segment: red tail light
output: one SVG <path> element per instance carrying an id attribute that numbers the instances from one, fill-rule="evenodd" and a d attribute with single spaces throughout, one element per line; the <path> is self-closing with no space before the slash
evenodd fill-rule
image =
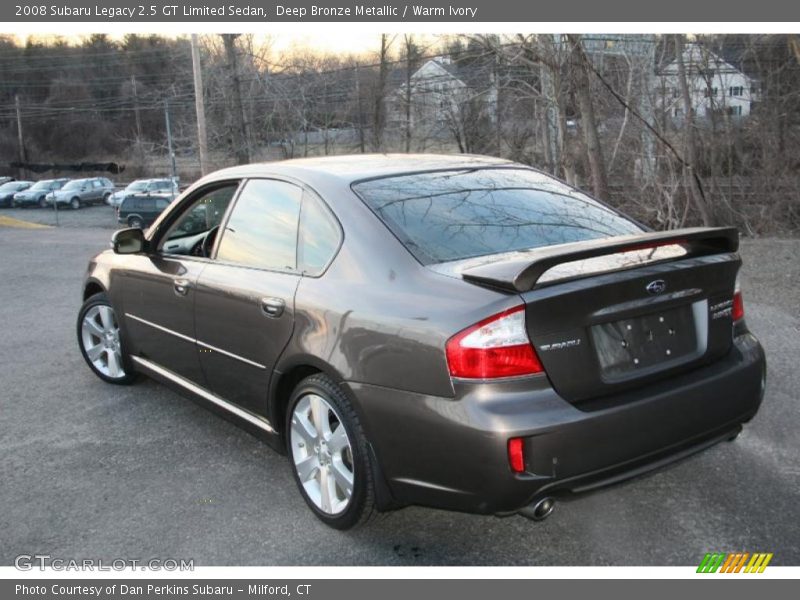
<path id="1" fill-rule="evenodd" d="M 735 293 L 734 291 L 732 310 L 732 320 L 736 322 L 744 318 L 744 308 L 741 290 L 737 286 Z"/>
<path id="2" fill-rule="evenodd" d="M 465 378 L 488 379 L 537 374 L 544 370 L 528 338 L 525 326 L 524 305 L 493 315 L 453 336 L 446 344 L 446 356 L 451 376 Z"/>
<path id="3" fill-rule="evenodd" d="M 513 473 L 521 473 L 525 471 L 524 456 L 524 438 L 511 438 L 508 442 L 508 453 L 509 465 Z"/>

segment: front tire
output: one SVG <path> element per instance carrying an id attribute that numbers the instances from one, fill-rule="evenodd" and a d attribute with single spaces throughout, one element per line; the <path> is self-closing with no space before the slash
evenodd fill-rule
<path id="1" fill-rule="evenodd" d="M 70 207 L 74 210 L 76 210 L 80 209 L 81 205 L 80 199 L 76 197 L 71 199 L 70 203 Z"/>
<path id="2" fill-rule="evenodd" d="M 137 217 L 129 217 L 128 219 L 128 223 L 129 227 L 134 228 L 143 229 L 143 222 L 141 218 Z"/>
<path id="3" fill-rule="evenodd" d="M 47 208 L 47 203 L 46 199 L 43 195 L 39 200 L 39 202 L 38 203 L 40 208 Z"/>
<path id="4" fill-rule="evenodd" d="M 136 375 L 124 350 L 121 339 L 117 317 L 105 293 L 98 293 L 87 299 L 80 309 L 77 322 L 77 333 L 79 346 L 84 359 L 91 369 L 100 379 L 113 384 L 128 384 L 135 380 Z"/>
<path id="5" fill-rule="evenodd" d="M 366 439 L 356 413 L 344 392 L 327 375 L 317 374 L 304 379 L 295 389 L 290 399 L 285 432 L 288 454 L 295 480 L 304 499 L 314 514 L 327 525 L 336 529 L 345 530 L 364 524 L 375 512 L 375 496 L 370 455 Z"/>

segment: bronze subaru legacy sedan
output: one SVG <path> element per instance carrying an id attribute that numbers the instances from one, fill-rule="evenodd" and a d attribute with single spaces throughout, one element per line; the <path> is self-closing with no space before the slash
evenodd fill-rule
<path id="1" fill-rule="evenodd" d="M 540 520 L 552 511 L 555 498 L 635 476 L 736 436 L 760 406 L 765 384 L 765 359 L 760 343 L 747 330 L 738 280 L 738 234 L 733 228 L 700 228 L 656 233 L 556 179 L 523 165 L 482 157 L 418 155 L 357 155 L 234 167 L 204 177 L 178 198 L 146 232 L 133 228 L 115 232 L 112 247 L 90 260 L 77 327 L 80 350 L 93 372 L 108 383 L 128 384 L 140 373 L 160 380 L 240 423 L 288 456 L 300 492 L 313 513 L 330 526 L 345 529 L 365 521 L 373 512 L 413 504 L 500 515 L 519 513 Z"/>

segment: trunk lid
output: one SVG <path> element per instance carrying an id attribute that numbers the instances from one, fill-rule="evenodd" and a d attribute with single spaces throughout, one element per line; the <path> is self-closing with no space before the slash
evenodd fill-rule
<path id="1" fill-rule="evenodd" d="M 479 264 L 461 264 L 461 276 L 467 281 L 519 293 L 525 302 L 528 334 L 554 388 L 564 399 L 575 402 L 614 393 L 716 360 L 728 352 L 732 342 L 731 306 L 740 259 L 737 253 L 739 235 L 734 228 L 697 228 L 559 245 L 506 256 L 484 257 Z"/>

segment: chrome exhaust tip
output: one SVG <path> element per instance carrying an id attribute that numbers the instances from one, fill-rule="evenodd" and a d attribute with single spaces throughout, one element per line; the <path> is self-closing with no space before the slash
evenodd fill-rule
<path id="1" fill-rule="evenodd" d="M 527 518 L 536 521 L 541 521 L 547 518 L 553 512 L 555 505 L 555 500 L 550 497 L 545 497 L 536 501 L 530 505 L 520 510 L 519 513 Z"/>

